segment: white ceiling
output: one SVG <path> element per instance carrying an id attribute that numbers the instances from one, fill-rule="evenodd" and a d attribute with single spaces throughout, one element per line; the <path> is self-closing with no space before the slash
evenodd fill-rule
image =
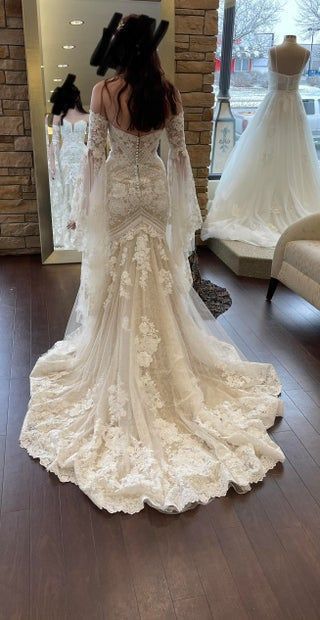
<path id="1" fill-rule="evenodd" d="M 90 66 L 89 62 L 92 53 L 102 33 L 102 28 L 108 25 L 110 19 L 115 11 L 125 14 L 136 13 L 136 14 L 145 13 L 160 20 L 160 1 L 154 0 L 38 0 L 42 49 L 45 94 L 46 100 L 50 99 L 50 91 L 60 84 L 53 81 L 54 78 L 65 78 L 68 73 L 72 73 L 77 76 L 76 83 L 81 92 L 82 100 L 85 107 L 89 106 L 92 86 L 102 78 L 96 75 L 96 68 Z M 72 26 L 69 22 L 74 19 L 80 19 L 85 22 L 80 26 Z M 71 50 L 63 50 L 63 44 L 75 44 L 75 48 Z M 68 68 L 58 68 L 57 64 L 68 63 Z M 51 108 L 51 104 L 47 104 L 48 112 Z"/>

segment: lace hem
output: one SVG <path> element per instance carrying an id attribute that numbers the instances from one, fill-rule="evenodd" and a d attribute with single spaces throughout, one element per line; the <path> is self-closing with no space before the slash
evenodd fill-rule
<path id="1" fill-rule="evenodd" d="M 121 485 L 121 480 L 117 480 L 113 491 L 108 493 L 106 489 L 110 482 L 110 471 L 106 473 L 107 479 L 104 489 L 100 471 L 94 472 L 95 479 L 100 479 L 99 488 L 95 488 L 76 471 L 63 472 L 57 461 L 44 454 L 42 437 L 37 440 L 33 434 L 25 432 L 21 434 L 20 445 L 25 448 L 30 456 L 39 459 L 40 464 L 56 475 L 62 483 L 70 482 L 76 484 L 91 500 L 98 508 L 106 510 L 110 513 L 121 512 L 132 514 L 139 512 L 147 505 L 165 513 L 180 513 L 191 509 L 198 505 L 204 505 L 219 497 L 225 496 L 231 486 L 239 495 L 249 492 L 254 484 L 261 482 L 269 471 L 279 463 L 284 461 L 284 455 L 269 437 L 270 455 L 258 458 L 254 455 L 254 451 L 248 446 L 239 447 L 235 465 L 241 462 L 242 470 L 238 468 L 236 473 L 232 473 L 232 462 L 226 458 L 213 467 L 206 455 L 202 455 L 202 464 L 207 471 L 196 472 L 192 478 L 192 463 L 195 457 L 194 452 L 187 441 L 176 462 L 162 463 L 162 472 L 155 464 L 155 458 L 149 449 L 138 446 L 140 456 L 134 467 L 140 472 L 140 481 L 135 472 L 128 474 L 126 482 Z M 113 436 L 105 436 L 109 447 L 112 442 L 121 444 L 109 458 L 115 462 L 124 447 L 116 429 Z M 176 425 L 161 420 L 159 427 L 160 436 L 171 434 L 171 446 L 174 441 L 177 430 L 171 428 Z M 256 436 L 256 441 L 266 443 L 265 430 Z M 273 407 L 273 418 L 280 414 L 278 400 Z M 134 489 L 139 485 L 139 481 L 142 487 L 140 492 L 135 494 Z M 185 477 L 180 469 L 185 464 Z M 146 461 L 141 468 L 141 457 Z M 141 483 L 146 473 L 150 476 Z M 130 447 L 125 449 L 130 453 Z M 165 427 L 163 432 L 161 424 Z"/>

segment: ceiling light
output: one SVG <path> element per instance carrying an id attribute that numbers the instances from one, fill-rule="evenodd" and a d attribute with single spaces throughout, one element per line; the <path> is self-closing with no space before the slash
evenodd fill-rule
<path id="1" fill-rule="evenodd" d="M 75 45 L 63 45 L 63 47 L 62 45 L 63 49 L 68 50 L 74 49 L 75 47 Z"/>
<path id="2" fill-rule="evenodd" d="M 44 65 L 41 65 L 41 69 L 45 68 L 44 67 Z"/>
<path id="3" fill-rule="evenodd" d="M 56 82 L 61 82 L 62 80 L 62 78 L 53 78 L 53 81 Z"/>
<path id="4" fill-rule="evenodd" d="M 66 68 L 70 65 L 66 64 L 58 64 L 57 67 L 60 68 Z"/>
<path id="5" fill-rule="evenodd" d="M 74 19 L 69 22 L 69 23 L 74 26 L 84 25 L 84 21 L 80 19 Z"/>
<path id="6" fill-rule="evenodd" d="M 50 93 L 53 93 L 54 91 L 55 90 L 50 90 Z"/>

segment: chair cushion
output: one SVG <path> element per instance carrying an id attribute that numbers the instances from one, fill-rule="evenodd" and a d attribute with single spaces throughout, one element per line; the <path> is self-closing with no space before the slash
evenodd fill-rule
<path id="1" fill-rule="evenodd" d="M 287 242 L 284 255 L 284 261 L 319 284 L 320 284 L 320 240 L 300 240 L 296 241 Z"/>

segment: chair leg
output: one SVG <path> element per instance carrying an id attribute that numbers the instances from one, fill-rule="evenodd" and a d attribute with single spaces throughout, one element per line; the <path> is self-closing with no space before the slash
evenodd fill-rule
<path id="1" fill-rule="evenodd" d="M 271 277 L 270 280 L 268 289 L 267 293 L 266 298 L 267 301 L 271 301 L 275 291 L 278 285 L 279 281 L 275 278 Z"/>

